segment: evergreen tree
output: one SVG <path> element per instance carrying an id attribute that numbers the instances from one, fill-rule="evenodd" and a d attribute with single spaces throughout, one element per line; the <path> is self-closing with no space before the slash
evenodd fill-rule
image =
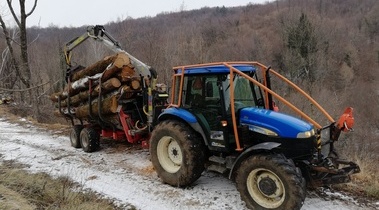
<path id="1" fill-rule="evenodd" d="M 308 74 L 309 78 L 311 81 L 314 79 L 311 71 L 314 66 L 312 65 L 311 55 L 317 52 L 317 40 L 314 32 L 314 28 L 308 19 L 306 14 L 302 13 L 298 23 L 292 27 L 289 28 L 288 33 L 287 46 L 291 53 L 298 57 L 302 60 L 299 65 L 297 70 L 301 68 L 301 72 L 298 73 L 299 76 L 304 74 L 304 73 Z"/>

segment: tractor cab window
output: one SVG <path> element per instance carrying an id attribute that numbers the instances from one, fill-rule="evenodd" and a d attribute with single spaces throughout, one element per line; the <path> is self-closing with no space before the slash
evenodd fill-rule
<path id="1" fill-rule="evenodd" d="M 236 111 L 242 108 L 247 107 L 254 107 L 258 106 L 257 101 L 257 96 L 260 95 L 259 92 L 259 87 L 255 87 L 249 80 L 237 74 L 235 74 L 233 79 L 234 91 L 234 103 L 235 109 Z M 231 79 L 229 75 L 228 74 L 226 78 L 223 82 L 224 95 L 225 103 L 227 112 L 230 112 L 231 108 L 230 105 L 230 79 Z"/>
<path id="2" fill-rule="evenodd" d="M 173 92 L 171 96 L 172 97 L 171 102 L 171 103 L 176 105 L 179 104 L 180 84 L 180 79 L 182 79 L 178 76 L 174 76 L 173 81 L 173 86 L 172 88 Z"/>
<path id="3" fill-rule="evenodd" d="M 217 85 L 217 75 L 211 76 L 190 76 L 186 77 L 186 81 L 188 81 L 184 83 L 187 84 L 184 88 L 185 92 L 183 90 L 183 98 L 185 98 L 184 103 L 183 103 L 185 107 L 197 108 L 205 108 L 214 105 L 220 106 L 219 101 L 220 103 L 220 96 L 219 89 Z"/>

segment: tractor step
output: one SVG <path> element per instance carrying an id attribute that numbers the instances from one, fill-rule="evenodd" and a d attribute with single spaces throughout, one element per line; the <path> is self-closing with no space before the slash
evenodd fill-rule
<path id="1" fill-rule="evenodd" d="M 220 164 L 225 165 L 226 161 L 226 159 L 222 157 L 216 156 L 211 156 L 210 158 L 209 156 L 209 161 L 211 161 L 211 162 Z"/>
<path id="2" fill-rule="evenodd" d="M 226 159 L 222 157 L 216 156 L 212 156 L 208 158 L 211 163 L 211 165 L 209 165 L 207 169 L 210 171 L 218 172 L 219 173 L 224 174 L 228 169 L 226 167 Z"/>
<path id="3" fill-rule="evenodd" d="M 213 165 L 213 164 L 207 167 L 209 168 L 206 168 L 210 171 L 218 172 L 219 173 L 224 174 L 227 170 L 227 168 L 223 166 L 219 165 Z"/>

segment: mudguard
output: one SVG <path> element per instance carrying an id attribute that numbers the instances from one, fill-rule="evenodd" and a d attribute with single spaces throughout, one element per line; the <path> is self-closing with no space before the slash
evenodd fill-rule
<path id="1" fill-rule="evenodd" d="M 171 118 L 175 118 L 178 119 L 178 118 L 185 122 L 190 126 L 196 131 L 201 134 L 202 137 L 206 146 L 208 146 L 208 142 L 205 134 L 203 129 L 199 123 L 198 122 L 195 116 L 190 112 L 186 110 L 181 108 L 180 108 L 173 107 L 165 109 L 158 117 L 158 120 L 161 121 Z"/>
<path id="2" fill-rule="evenodd" d="M 262 150 L 269 151 L 280 146 L 282 144 L 275 142 L 264 142 L 250 147 L 241 153 L 234 162 L 232 167 L 229 173 L 229 179 L 232 179 L 233 177 L 234 172 L 236 171 L 243 160 L 250 156 L 250 154 L 256 152 L 254 151 Z"/>

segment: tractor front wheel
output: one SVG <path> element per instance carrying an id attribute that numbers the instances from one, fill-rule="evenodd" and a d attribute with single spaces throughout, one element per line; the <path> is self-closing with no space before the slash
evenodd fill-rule
<path id="1" fill-rule="evenodd" d="M 80 143 L 83 150 L 84 151 L 88 153 L 94 152 L 95 151 L 99 149 L 100 145 L 100 136 L 98 132 L 93 128 L 89 127 L 90 128 L 83 128 L 81 132 L 80 133 Z"/>
<path id="2" fill-rule="evenodd" d="M 253 209 L 271 209 L 276 210 L 285 209 L 298 210 L 302 207 L 305 197 L 306 192 L 305 185 L 305 181 L 301 174 L 300 170 L 295 166 L 293 162 L 282 155 L 273 154 L 269 155 L 256 155 L 248 158 L 242 162 L 237 172 L 236 180 L 237 188 L 240 193 L 242 200 L 244 200 L 248 208 Z"/>
<path id="3" fill-rule="evenodd" d="M 176 121 L 164 121 L 157 125 L 152 134 L 150 142 L 150 151 L 152 163 L 158 175 L 164 183 L 179 187 L 184 187 L 191 184 L 199 178 L 204 170 L 204 163 L 205 159 L 204 152 L 204 146 L 200 137 L 186 124 Z"/>

